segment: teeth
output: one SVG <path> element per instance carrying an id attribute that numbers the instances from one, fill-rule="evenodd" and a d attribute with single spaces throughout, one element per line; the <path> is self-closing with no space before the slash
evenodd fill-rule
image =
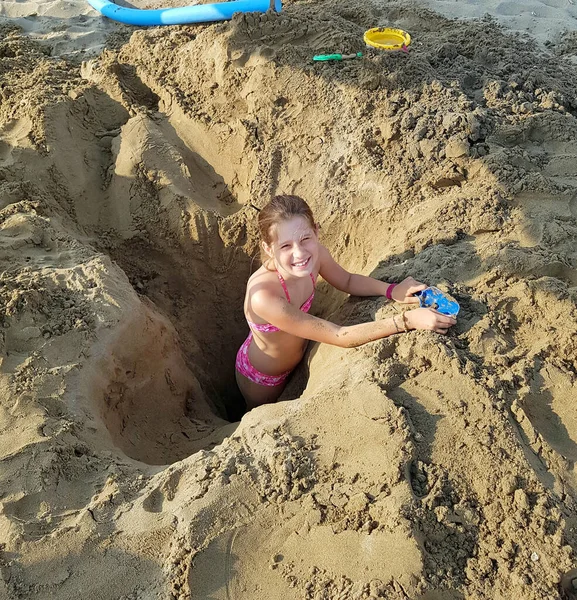
<path id="1" fill-rule="evenodd" d="M 303 266 L 307 263 L 308 259 L 299 263 L 294 263 L 294 266 Z"/>

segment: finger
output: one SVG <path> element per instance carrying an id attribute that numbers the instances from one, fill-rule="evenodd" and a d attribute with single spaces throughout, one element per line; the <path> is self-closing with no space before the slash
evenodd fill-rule
<path id="1" fill-rule="evenodd" d="M 419 299 L 413 296 L 406 296 L 403 301 L 403 303 L 412 304 L 419 304 Z"/>
<path id="2" fill-rule="evenodd" d="M 410 286 L 407 290 L 406 293 L 407 297 L 423 290 L 427 287 L 425 284 L 418 284 Z"/>
<path id="3" fill-rule="evenodd" d="M 448 331 L 448 329 L 442 328 L 440 327 L 435 329 L 436 332 L 442 334 L 446 334 Z"/>
<path id="4" fill-rule="evenodd" d="M 457 323 L 455 322 L 457 322 L 456 318 L 448 316 L 432 308 L 428 308 L 427 310 L 429 310 L 435 314 L 439 316 L 439 322 L 448 323 L 452 325 Z"/>

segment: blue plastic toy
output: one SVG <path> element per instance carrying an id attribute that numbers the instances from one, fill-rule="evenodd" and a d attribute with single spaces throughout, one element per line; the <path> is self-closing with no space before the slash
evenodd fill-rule
<path id="1" fill-rule="evenodd" d="M 177 7 L 154 9 L 138 9 L 119 6 L 109 0 L 86 0 L 90 5 L 104 16 L 112 20 L 126 24 L 140 26 L 154 26 L 212 22 L 221 21 L 231 19 L 235 12 L 265 12 L 273 9 L 279 13 L 282 7 L 282 0 L 237 0 Z"/>
<path id="2" fill-rule="evenodd" d="M 436 287 L 432 286 L 414 294 L 418 297 L 421 308 L 422 307 L 432 308 L 445 315 L 453 317 L 456 317 L 459 312 L 460 308 L 459 304 L 453 298 Z"/>

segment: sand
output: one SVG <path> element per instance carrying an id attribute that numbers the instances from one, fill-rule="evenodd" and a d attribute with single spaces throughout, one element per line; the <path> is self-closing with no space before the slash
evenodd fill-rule
<path id="1" fill-rule="evenodd" d="M 227 23 L 143 30 L 104 21 L 83 2 L 2 2 L 0 15 L 0 599 L 205 600 L 369 600 L 569 599 L 577 597 L 577 185 L 576 6 L 570 1 L 521 3 L 288 2 L 281 14 L 239 15 Z M 415 331 L 349 350 L 313 345 L 279 403 L 241 415 L 233 370 L 234 356 L 248 329 L 241 310 L 245 283 L 257 263 L 256 208 L 281 191 L 307 198 L 321 223 L 321 239 L 347 269 L 394 281 L 410 275 L 450 291 L 462 305 L 459 323 L 447 337 Z M 381 298 L 349 298 L 320 282 L 312 312 L 342 324 L 395 315 L 396 308 Z M 405 28 L 414 36 L 409 53 L 386 54 L 363 47 L 362 31 L 383 23 Z M 363 60 L 313 65 L 314 53 L 365 51 Z"/>

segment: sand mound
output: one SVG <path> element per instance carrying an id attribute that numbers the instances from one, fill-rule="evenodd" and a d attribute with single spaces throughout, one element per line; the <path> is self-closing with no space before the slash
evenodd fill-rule
<path id="1" fill-rule="evenodd" d="M 51 56 L 15 29 L 3 29 L 0 45 L 0 294 L 2 547 L 0 597 L 38 599 L 267 598 L 346 599 L 573 598 L 577 536 L 577 420 L 574 406 L 577 366 L 577 78 L 570 60 L 536 50 L 529 40 L 498 30 L 492 21 L 455 23 L 417 7 L 289 3 L 282 14 L 237 16 L 229 24 L 136 31 L 127 43 L 79 66 Z M 419 331 L 350 350 L 314 346 L 287 389 L 284 402 L 254 410 L 240 421 L 233 369 L 235 352 L 246 334 L 241 301 L 256 251 L 255 210 L 279 191 L 307 197 L 321 224 L 322 238 L 346 268 L 393 281 L 409 274 L 450 290 L 463 306 L 459 324 L 446 339 Z M 362 51 L 362 31 L 378 21 L 419 32 L 409 54 L 366 53 L 364 60 L 313 65 L 313 53 Z M 388 315 L 396 309 L 378 299 L 349 299 L 321 284 L 314 308 L 315 313 L 347 324 Z"/>

